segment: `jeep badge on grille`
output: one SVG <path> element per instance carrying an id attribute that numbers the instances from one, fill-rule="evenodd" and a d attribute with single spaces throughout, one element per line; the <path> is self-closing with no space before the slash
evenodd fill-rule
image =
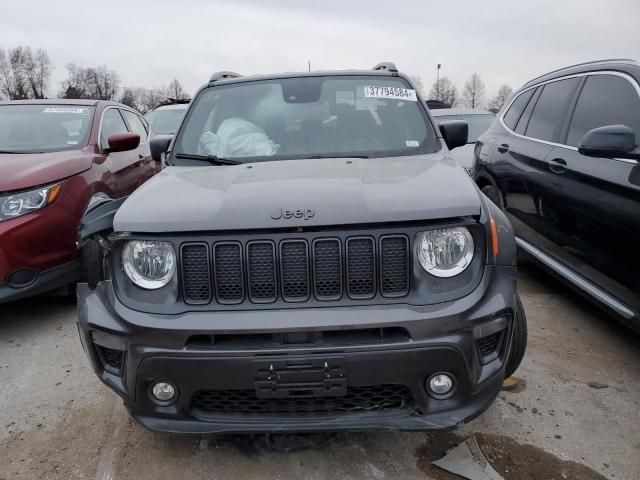
<path id="1" fill-rule="evenodd" d="M 270 215 L 273 220 L 286 219 L 300 219 L 309 220 L 315 216 L 315 210 L 311 209 L 297 209 L 293 210 L 287 209 L 279 209 Z"/>

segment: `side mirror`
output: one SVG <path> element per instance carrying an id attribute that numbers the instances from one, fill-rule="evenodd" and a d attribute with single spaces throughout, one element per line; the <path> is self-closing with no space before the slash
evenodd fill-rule
<path id="1" fill-rule="evenodd" d="M 163 154 L 167 152 L 171 142 L 173 138 L 173 135 L 158 135 L 151 138 L 150 141 L 150 148 L 151 156 L 155 161 L 160 162 L 162 159 Z"/>
<path id="2" fill-rule="evenodd" d="M 624 125 L 610 125 L 593 129 L 587 132 L 579 143 L 578 150 L 582 155 L 593 157 L 612 158 L 623 158 L 640 160 L 640 152 L 636 151 L 637 146 L 634 131 L 630 128 Z"/>
<path id="3" fill-rule="evenodd" d="M 138 148 L 140 141 L 140 135 L 135 133 L 129 132 L 114 134 L 108 137 L 108 142 L 109 148 L 105 150 L 105 153 L 109 153 L 129 151 Z"/>
<path id="4" fill-rule="evenodd" d="M 439 124 L 439 129 L 449 149 L 450 150 L 467 144 L 468 138 L 468 123 L 461 120 L 453 120 L 449 121 L 446 121 Z"/>

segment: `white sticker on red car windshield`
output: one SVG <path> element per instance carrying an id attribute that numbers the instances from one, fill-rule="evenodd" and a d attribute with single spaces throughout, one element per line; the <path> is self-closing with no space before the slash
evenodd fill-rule
<path id="1" fill-rule="evenodd" d="M 364 96 L 370 98 L 385 98 L 403 100 L 416 102 L 417 100 L 416 91 L 412 89 L 408 89 L 399 87 L 371 86 L 364 86 Z"/>
<path id="2" fill-rule="evenodd" d="M 72 113 L 81 114 L 86 112 L 87 110 L 86 108 L 78 107 L 48 107 L 44 108 L 43 113 Z"/>

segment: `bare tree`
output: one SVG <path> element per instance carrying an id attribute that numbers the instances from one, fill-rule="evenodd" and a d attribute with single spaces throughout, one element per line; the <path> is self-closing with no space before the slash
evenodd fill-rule
<path id="1" fill-rule="evenodd" d="M 436 100 L 441 101 L 453 107 L 456 103 L 458 99 L 458 91 L 454 84 L 445 76 L 434 82 L 428 96 L 430 100 Z"/>
<path id="2" fill-rule="evenodd" d="M 0 50 L 0 75 L 2 75 L 0 87 L 3 93 L 7 95 L 10 100 L 17 100 L 29 98 L 27 85 L 25 79 L 22 67 L 23 61 L 23 47 L 18 47 L 7 51 L 3 50 L 5 49 Z"/>
<path id="3" fill-rule="evenodd" d="M 505 84 L 500 87 L 495 97 L 493 97 L 489 103 L 489 110 L 494 113 L 498 113 L 505 104 L 511 95 L 513 91 L 511 87 Z"/>
<path id="4" fill-rule="evenodd" d="M 37 49 L 34 55 L 29 47 L 23 47 L 21 61 L 21 70 L 24 77 L 30 88 L 30 98 L 41 99 L 45 98 L 46 90 L 51 74 L 52 64 L 47 52 L 43 49 Z"/>
<path id="5" fill-rule="evenodd" d="M 16 90 L 14 74 L 7 53 L 4 48 L 0 48 L 0 91 L 10 99 L 14 99 Z"/>
<path id="6" fill-rule="evenodd" d="M 0 48 L 0 91 L 13 100 L 20 99 L 34 98 L 38 99 L 45 98 L 47 86 L 51 76 L 52 65 L 46 50 L 38 49 L 34 54 L 29 46 L 20 46 L 6 51 Z"/>
<path id="7" fill-rule="evenodd" d="M 136 98 L 135 94 L 131 88 L 124 88 L 123 90 L 123 94 L 119 101 L 123 104 L 128 106 L 132 108 L 136 108 Z"/>
<path id="8" fill-rule="evenodd" d="M 105 100 L 109 100 L 114 99 L 118 91 L 120 82 L 118 74 L 113 70 L 109 70 L 106 66 L 85 68 L 79 67 L 74 64 L 67 64 L 68 75 L 68 79 L 61 83 L 62 90 L 60 95 L 64 98 L 81 98 Z"/>
<path id="9" fill-rule="evenodd" d="M 178 79 L 173 79 L 169 84 L 168 89 L 167 87 L 168 93 L 168 98 L 172 98 L 178 100 L 188 99 L 187 93 L 184 90 Z"/>
<path id="10" fill-rule="evenodd" d="M 415 88 L 420 94 L 424 96 L 425 93 L 424 86 L 423 82 L 420 76 L 416 75 L 412 75 L 410 78 Z"/>
<path id="11" fill-rule="evenodd" d="M 473 73 L 469 79 L 465 84 L 462 95 L 462 100 L 465 105 L 473 109 L 478 108 L 482 105 L 482 101 L 485 93 L 485 86 L 479 75 L 477 73 Z"/>

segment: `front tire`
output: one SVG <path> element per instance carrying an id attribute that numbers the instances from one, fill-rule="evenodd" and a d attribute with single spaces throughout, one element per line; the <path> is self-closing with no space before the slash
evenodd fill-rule
<path id="1" fill-rule="evenodd" d="M 520 298 L 517 295 L 517 301 L 514 319 L 512 340 L 509 355 L 505 369 L 505 379 L 511 376 L 516 372 L 522 361 L 526 350 L 528 333 L 526 315 Z"/>
<path id="2" fill-rule="evenodd" d="M 88 240 L 81 250 L 81 255 L 82 268 L 81 281 L 88 283 L 88 284 L 91 289 L 95 289 L 98 283 L 104 279 L 104 268 L 103 261 L 104 261 L 102 249 L 96 240 Z"/>

